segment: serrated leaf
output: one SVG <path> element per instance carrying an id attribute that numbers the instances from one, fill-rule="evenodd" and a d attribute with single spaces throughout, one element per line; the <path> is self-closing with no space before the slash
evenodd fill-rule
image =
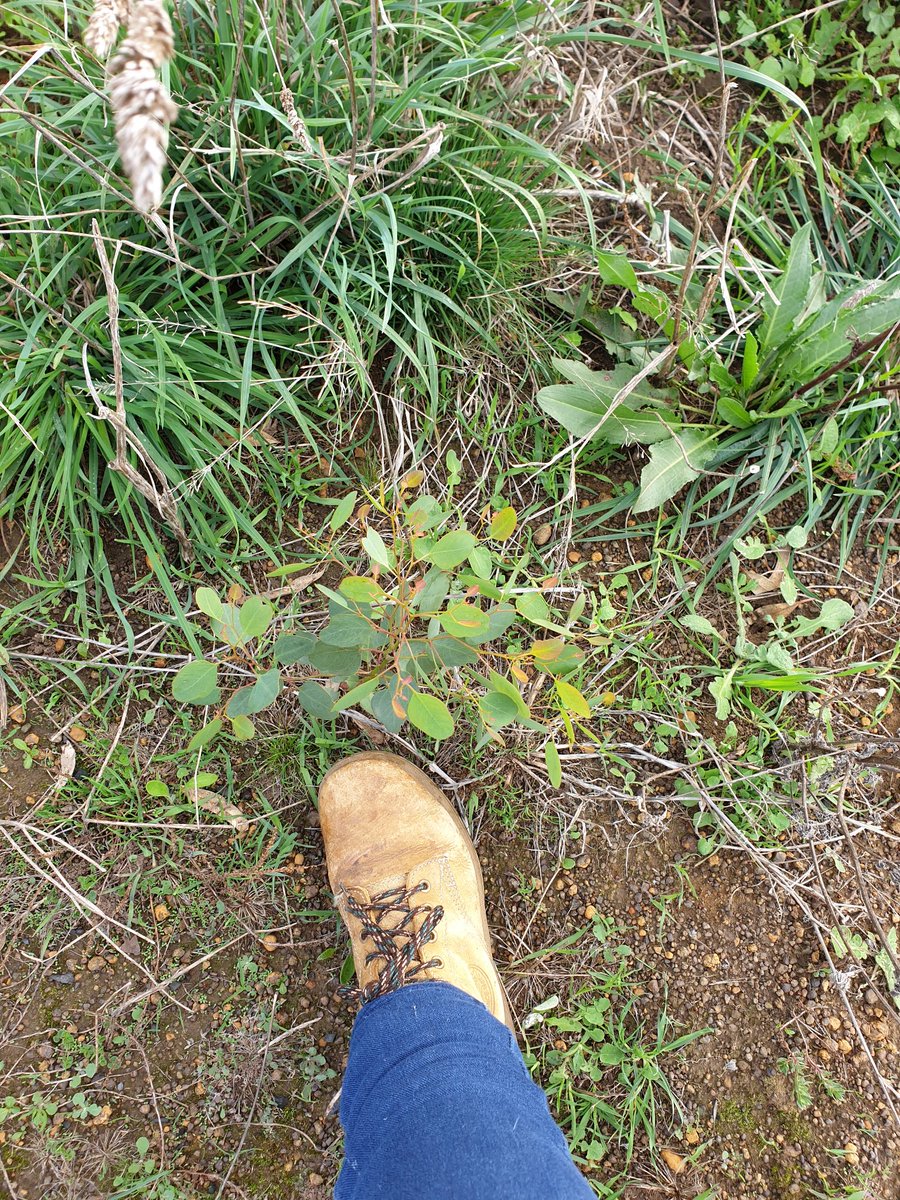
<path id="1" fill-rule="evenodd" d="M 172 682 L 172 692 L 174 699 L 182 703 L 197 705 L 217 704 L 222 696 L 217 683 L 217 668 L 215 664 L 203 659 L 196 659 L 182 666 L 175 675 Z"/>
<path id="2" fill-rule="evenodd" d="M 490 524 L 490 535 L 493 540 L 503 542 L 513 535 L 517 523 L 517 515 L 515 509 L 510 505 L 493 514 Z"/>
<path id="3" fill-rule="evenodd" d="M 477 544 L 477 539 L 467 530 L 456 530 L 444 534 L 424 556 L 426 560 L 443 571 L 451 571 L 464 561 Z"/>
<path id="4" fill-rule="evenodd" d="M 333 533 L 335 532 L 347 522 L 353 513 L 357 498 L 357 492 L 354 490 L 340 500 L 336 506 L 329 520 L 329 526 Z"/>
<path id="5" fill-rule="evenodd" d="M 560 756 L 556 744 L 551 741 L 547 741 L 544 747 L 544 759 L 549 781 L 554 788 L 559 788 L 562 780 L 562 770 Z"/>
<path id="6" fill-rule="evenodd" d="M 488 615 L 476 606 L 466 602 L 458 602 L 449 606 L 447 610 L 438 614 L 437 619 L 446 633 L 459 638 L 481 637 L 489 632 L 490 623 Z"/>
<path id="7" fill-rule="evenodd" d="M 244 640 L 249 640 L 263 636 L 268 629 L 274 617 L 274 606 L 266 599 L 256 596 L 249 596 L 240 609 L 240 630 Z"/>
<path id="8" fill-rule="evenodd" d="M 681 489 L 699 476 L 705 463 L 713 456 L 720 437 L 719 433 L 706 433 L 696 429 L 683 429 L 677 436 L 655 444 L 650 451 L 650 460 L 642 471 L 639 495 L 633 509 L 633 513 L 640 513 L 661 507 L 674 497 Z"/>
<path id="9" fill-rule="evenodd" d="M 779 590 L 783 600 L 788 605 L 794 605 L 798 599 L 799 591 L 797 585 L 792 577 L 786 574 L 779 585 Z"/>
<path id="10" fill-rule="evenodd" d="M 894 962 L 897 958 L 897 942 L 898 936 L 896 926 L 891 926 L 884 937 L 888 946 L 881 945 L 874 956 L 875 963 L 880 969 L 884 975 L 888 991 L 895 1001 L 899 999 L 897 992 L 897 974 Z"/>
<path id="11" fill-rule="evenodd" d="M 568 712 L 587 718 L 591 715 L 590 705 L 579 689 L 558 678 L 555 682 L 555 688 L 558 696 Z"/>
<path id="12" fill-rule="evenodd" d="M 826 304 L 813 319 L 804 322 L 789 351 L 778 359 L 778 376 L 792 391 L 798 385 L 815 379 L 830 367 L 844 360 L 856 348 L 900 323 L 900 295 L 883 296 L 884 288 L 867 293 L 857 300 L 856 296 L 844 294 Z"/>
<path id="13" fill-rule="evenodd" d="M 748 428 L 754 424 L 754 418 L 746 408 L 732 396 L 724 391 L 718 398 L 716 408 L 717 416 L 726 422 L 740 429 Z M 733 385 L 733 381 L 729 382 Z"/>
<path id="14" fill-rule="evenodd" d="M 724 675 L 710 682 L 708 689 L 711 695 L 716 702 L 716 718 L 721 721 L 728 717 L 733 696 L 733 679 L 735 670 L 733 669 Z"/>
<path id="15" fill-rule="evenodd" d="M 756 561 L 762 558 L 768 551 L 769 547 L 758 537 L 754 535 L 749 537 L 736 539 L 734 543 L 735 547 L 742 556 L 750 561 Z"/>
<path id="16" fill-rule="evenodd" d="M 794 234 L 791 241 L 785 266 L 773 282 L 772 291 L 775 298 L 767 297 L 763 305 L 765 317 L 759 336 L 760 345 L 765 351 L 778 349 L 791 334 L 796 320 L 803 310 L 812 277 L 811 224 L 806 224 Z"/>
<path id="17" fill-rule="evenodd" d="M 800 616 L 796 619 L 793 630 L 796 637 L 807 637 L 822 629 L 833 632 L 841 628 L 852 620 L 855 614 L 852 606 L 845 600 L 838 598 L 830 598 L 823 605 L 818 615 L 811 618 Z"/>
<path id="18" fill-rule="evenodd" d="M 226 706 L 226 713 L 231 718 L 238 716 L 251 716 L 270 706 L 280 693 L 282 685 L 281 673 L 278 667 L 273 667 L 264 673 L 252 684 L 238 689 L 230 698 Z"/>
<path id="19" fill-rule="evenodd" d="M 221 621 L 223 616 L 223 603 L 220 597 L 211 587 L 197 587 L 195 594 L 195 602 L 198 609 L 203 613 L 211 618 Z"/>
<path id="20" fill-rule="evenodd" d="M 446 704 L 437 697 L 414 691 L 410 696 L 407 708 L 407 718 L 413 726 L 436 740 L 442 740 L 450 736 L 454 729 L 454 721 Z"/>

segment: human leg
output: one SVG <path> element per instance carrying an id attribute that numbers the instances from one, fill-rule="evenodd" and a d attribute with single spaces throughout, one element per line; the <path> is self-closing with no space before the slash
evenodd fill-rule
<path id="1" fill-rule="evenodd" d="M 341 1103 L 346 1155 L 336 1190 L 336 1200 L 442 1198 L 458 1200 L 588 1200 L 594 1194 L 574 1164 L 541 1090 L 533 1083 L 515 1041 L 511 1016 L 492 955 L 484 909 L 481 871 L 471 840 L 449 801 L 421 771 L 391 754 L 354 755 L 328 773 L 320 791 L 320 812 L 331 884 L 351 937 L 362 1008 L 354 1027 Z"/>

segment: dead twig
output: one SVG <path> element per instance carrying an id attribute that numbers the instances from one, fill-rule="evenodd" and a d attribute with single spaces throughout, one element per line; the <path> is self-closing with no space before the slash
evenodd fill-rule
<path id="1" fill-rule="evenodd" d="M 96 219 L 92 223 L 93 236 L 107 291 L 109 324 L 113 364 L 115 410 L 110 409 L 100 397 L 93 382 L 87 362 L 87 343 L 83 347 L 83 364 L 86 381 L 98 411 L 98 419 L 108 421 L 115 431 L 116 449 L 114 459 L 108 463 L 109 469 L 119 472 L 147 500 L 154 506 L 160 515 L 172 528 L 186 557 L 193 558 L 193 548 L 179 517 L 176 502 L 164 473 L 148 454 L 141 443 L 128 428 L 127 423 L 124 396 L 124 382 L 119 325 L 119 295 L 110 261 Z M 145 468 L 146 474 L 141 474 L 128 460 L 129 450 Z"/>

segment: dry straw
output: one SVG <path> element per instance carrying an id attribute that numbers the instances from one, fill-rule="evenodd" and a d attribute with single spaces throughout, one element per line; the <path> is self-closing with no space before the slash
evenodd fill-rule
<path id="1" fill-rule="evenodd" d="M 159 68 L 174 55 L 172 26 L 162 0 L 144 0 L 131 4 L 126 0 L 97 0 L 85 33 L 85 44 L 100 57 L 106 57 L 114 42 L 120 23 L 127 20 L 126 36 L 108 67 L 108 86 L 122 165 L 131 182 L 136 208 L 149 213 L 158 207 L 162 200 L 163 176 L 170 125 L 177 115 L 177 108 L 157 75 Z"/>

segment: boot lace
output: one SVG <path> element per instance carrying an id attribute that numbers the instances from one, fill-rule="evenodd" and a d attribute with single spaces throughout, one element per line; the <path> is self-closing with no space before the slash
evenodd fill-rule
<path id="1" fill-rule="evenodd" d="M 412 897 L 428 889 L 428 884 L 424 881 L 412 888 L 400 887 L 378 894 L 362 905 L 349 892 L 346 897 L 347 910 L 362 924 L 362 940 L 372 938 L 375 947 L 366 957 L 366 965 L 378 959 L 384 959 L 377 978 L 361 988 L 343 987 L 338 990 L 341 996 L 364 1004 L 416 980 L 423 972 L 442 965 L 440 958 L 422 962 L 422 948 L 435 937 L 434 931 L 444 914 L 443 906 L 417 905 L 411 903 Z M 424 920 L 415 928 L 416 918 L 425 913 Z M 400 917 L 395 923 L 387 924 L 387 919 L 393 916 Z"/>

